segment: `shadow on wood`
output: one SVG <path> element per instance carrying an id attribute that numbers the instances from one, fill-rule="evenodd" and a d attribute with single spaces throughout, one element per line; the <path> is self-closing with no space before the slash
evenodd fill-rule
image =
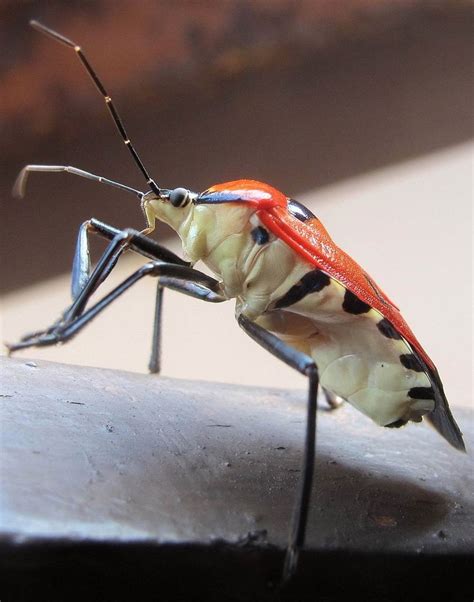
<path id="1" fill-rule="evenodd" d="M 456 453 L 426 425 L 415 425 L 399 430 L 378 428 L 350 407 L 320 412 L 316 477 L 306 548 L 297 578 L 288 591 L 277 588 L 299 472 L 304 427 L 304 393 L 167 379 L 115 371 L 2 358 L 2 473 L 1 548 L 6 600 L 50 599 L 128 599 L 142 595 L 151 586 L 157 600 L 220 600 L 323 599 L 359 594 L 368 599 L 439 599 L 444 593 L 451 601 L 468 593 L 467 564 L 474 548 L 468 525 L 472 523 L 472 456 Z M 470 449 L 473 441 L 472 421 L 465 410 L 457 413 Z"/>

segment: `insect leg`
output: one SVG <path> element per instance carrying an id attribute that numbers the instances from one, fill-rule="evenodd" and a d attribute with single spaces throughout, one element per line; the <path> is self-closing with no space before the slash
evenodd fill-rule
<path id="1" fill-rule="evenodd" d="M 73 299 L 77 296 L 86 284 L 89 277 L 90 265 L 89 254 L 88 233 L 93 232 L 111 240 L 120 235 L 120 231 L 97 220 L 92 219 L 82 225 L 79 234 L 73 266 L 73 276 L 72 281 Z M 153 260 L 157 259 L 178 265 L 189 266 L 191 265 L 164 247 L 137 231 L 129 230 L 131 236 L 127 243 L 120 248 L 101 278 L 100 283 L 105 279 L 113 268 L 119 256 L 127 247 Z M 158 281 L 156 294 L 151 353 L 148 368 L 151 373 L 159 374 L 160 368 L 161 346 L 161 329 L 163 288 Z"/>
<path id="2" fill-rule="evenodd" d="M 64 322 L 66 315 L 70 321 L 82 312 L 90 297 L 110 273 L 122 252 L 128 248 L 147 258 L 154 260 L 160 260 L 178 265 L 190 266 L 189 262 L 185 261 L 175 254 L 139 232 L 131 229 L 123 231 L 92 218 L 80 227 L 73 263 L 71 287 L 72 291 L 73 303 L 62 315 L 60 319 L 52 325 L 49 330 L 53 330 L 59 323 Z M 112 247 L 108 247 L 98 262 L 91 275 L 90 270 L 89 236 L 92 232 L 112 242 Z M 29 339 L 46 331 L 39 331 L 24 336 L 22 340 Z M 122 239 L 122 245 L 118 244 Z M 82 302 L 77 301 L 80 297 Z"/>
<path id="3" fill-rule="evenodd" d="M 97 288 L 104 280 L 115 264 L 120 254 L 125 248 L 128 236 L 126 231 L 116 230 L 112 239 L 96 265 L 94 271 L 90 274 L 90 259 L 88 237 L 88 221 L 80 227 L 73 264 L 71 288 L 72 292 L 73 302 L 49 328 L 24 335 L 17 344 L 7 345 L 10 353 L 20 348 L 30 346 L 28 343 L 57 330 L 81 314 L 84 310 L 88 301 Z"/>
<path id="4" fill-rule="evenodd" d="M 71 289 L 74 303 L 67 312 L 70 318 L 74 318 L 81 313 L 90 297 L 111 272 L 121 254 L 128 248 L 152 260 L 159 260 L 167 263 L 185 266 L 191 265 L 164 247 L 133 229 L 120 230 L 92 218 L 84 223 L 80 228 L 73 261 Z M 93 272 L 90 272 L 89 236 L 91 233 L 99 235 L 111 241 L 109 245 L 99 260 Z"/>
<path id="5" fill-rule="evenodd" d="M 276 336 L 241 314 L 238 318 L 238 323 L 248 335 L 268 351 L 287 364 L 309 378 L 308 398 L 304 452 L 300 489 L 295 508 L 283 572 L 283 580 L 287 581 L 296 571 L 299 553 L 304 544 L 313 477 L 315 454 L 317 397 L 319 381 L 317 366 L 312 358 L 305 354 L 292 348 Z"/>
<path id="6" fill-rule="evenodd" d="M 192 268 L 159 262 L 149 262 L 137 270 L 89 309 L 83 313 L 78 315 L 70 321 L 60 323 L 55 327 L 37 335 L 9 346 L 10 352 L 33 346 L 47 346 L 67 341 L 74 336 L 88 323 L 116 299 L 142 278 L 148 275 L 158 277 L 161 287 L 168 287 L 201 300 L 217 303 L 228 300 L 219 293 L 219 283 L 214 279 Z"/>
<path id="7" fill-rule="evenodd" d="M 156 290 L 152 340 L 150 358 L 149 357 L 148 369 L 151 374 L 159 374 L 161 370 L 161 348 L 162 316 L 163 298 L 164 290 L 159 280 L 158 282 Z"/>
<path id="8" fill-rule="evenodd" d="M 81 226 L 78 237 L 73 265 L 72 284 L 73 304 L 66 309 L 58 320 L 48 328 L 28 334 L 22 337 L 19 343 L 7 345 L 10 353 L 19 349 L 35 345 L 37 340 L 64 327 L 82 314 L 91 296 L 110 273 L 122 252 L 128 248 L 141 255 L 154 260 L 158 259 L 167 263 L 187 267 L 191 265 L 175 254 L 148 237 L 135 230 L 130 229 L 122 231 L 93 218 Z M 89 234 L 97 234 L 111 242 L 99 260 L 93 272 L 90 274 Z M 157 344 L 155 334 L 154 341 L 154 348 L 159 347 L 159 340 Z"/>
<path id="9" fill-rule="evenodd" d="M 73 263 L 72 274 L 72 285 L 71 285 L 73 301 L 72 305 L 67 309 L 63 316 L 63 322 L 67 323 L 71 321 L 81 314 L 82 314 L 90 297 L 103 282 L 116 264 L 119 257 L 128 245 L 130 239 L 132 235 L 126 230 L 118 232 L 110 242 L 91 274 L 88 237 L 89 223 L 87 222 L 80 227 Z"/>
<path id="10" fill-rule="evenodd" d="M 90 220 L 83 223 L 79 229 L 77 241 L 73 261 L 71 283 L 71 292 L 73 303 L 69 311 L 72 318 L 81 313 L 88 299 L 98 287 L 107 277 L 115 266 L 120 255 L 126 248 L 128 240 L 126 234 L 120 231 L 116 233 L 98 262 L 94 272 L 91 273 L 91 266 L 89 244 L 89 235 L 91 231 Z M 82 304 L 77 300 L 81 298 L 84 300 Z"/>

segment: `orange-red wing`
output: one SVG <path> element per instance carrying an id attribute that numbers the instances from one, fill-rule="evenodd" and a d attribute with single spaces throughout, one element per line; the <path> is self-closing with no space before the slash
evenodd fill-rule
<path id="1" fill-rule="evenodd" d="M 259 210 L 258 215 L 261 221 L 268 229 L 292 248 L 303 258 L 338 281 L 360 299 L 381 313 L 424 360 L 431 369 L 435 370 L 433 363 L 420 344 L 395 305 L 375 283 L 369 275 L 348 255 L 337 246 L 317 218 L 302 222 L 290 214 L 285 207 L 279 205 Z"/>

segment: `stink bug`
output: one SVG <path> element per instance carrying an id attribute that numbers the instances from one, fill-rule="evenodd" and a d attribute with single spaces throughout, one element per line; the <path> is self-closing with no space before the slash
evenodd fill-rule
<path id="1" fill-rule="evenodd" d="M 132 229 L 120 230 L 92 218 L 80 227 L 72 271 L 72 303 L 50 328 L 23 337 L 19 342 L 9 345 L 10 352 L 29 347 L 50 345 L 69 340 L 113 301 L 144 276 L 154 276 L 158 280 L 150 372 L 159 372 L 160 326 L 163 289 L 169 288 L 213 304 L 236 298 L 236 317 L 241 328 L 260 345 L 308 378 L 308 405 L 302 479 L 285 562 L 284 577 L 288 578 L 295 570 L 299 552 L 304 543 L 314 464 L 317 396 L 319 385 L 326 391 L 329 400 L 339 397 L 349 402 L 381 426 L 400 427 L 410 421 L 419 422 L 424 415 L 445 439 L 457 449 L 464 450 L 462 435 L 450 411 L 437 370 L 394 304 L 363 269 L 334 243 L 320 221 L 305 207 L 267 184 L 250 180 L 239 180 L 212 186 L 200 194 L 181 188 L 163 189 L 151 178 L 133 146 L 110 96 L 78 45 L 33 20 L 33 28 L 74 50 L 101 94 L 120 134 L 147 183 L 148 190 L 142 192 L 118 182 L 69 166 L 28 165 L 20 172 L 14 192 L 23 195 L 28 174 L 33 171 L 66 172 L 110 185 L 135 195 L 139 200 L 148 226 L 141 232 Z M 123 252 L 132 249 L 150 260 L 99 301 L 87 308 L 92 295 L 108 276 Z M 147 236 L 154 228 L 157 219 L 169 224 L 179 235 L 190 262 L 185 261 Z M 111 241 L 93 270 L 90 266 L 89 237 L 93 232 Z M 201 259 L 217 277 L 209 277 L 193 267 Z"/>

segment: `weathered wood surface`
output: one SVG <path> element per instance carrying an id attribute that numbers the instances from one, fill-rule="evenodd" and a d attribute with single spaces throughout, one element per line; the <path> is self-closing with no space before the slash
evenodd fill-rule
<path id="1" fill-rule="evenodd" d="M 9 575 L 24 575 L 40 565 L 44 574 L 71 561 L 70 569 L 97 557 L 98 566 L 106 566 L 119 549 L 122 561 L 109 566 L 120 567 L 128 550 L 127 567 L 142 557 L 141 568 L 164 553 L 170 575 L 177 564 L 183 572 L 197 567 L 211 600 L 209 570 L 224 560 L 231 574 L 224 584 L 237 598 L 250 574 L 260 574 L 257 588 L 265 588 L 281 562 L 299 474 L 305 412 L 304 393 L 175 380 L 123 372 L 62 365 L 45 362 L 1 358 L 0 402 L 2 407 L 1 448 L 2 496 L 0 522 L 3 559 Z M 397 573 L 395 558 L 410 558 L 412 570 L 429 557 L 428 573 L 437 565 L 451 566 L 451 576 L 462 572 L 453 559 L 463 562 L 473 551 L 472 450 L 464 455 L 453 450 L 426 425 L 413 425 L 400 430 L 379 428 L 348 406 L 333 412 L 319 411 L 316 477 L 308 533 L 308 551 L 302 562 L 302 575 L 317 581 L 320 589 L 331 571 L 318 571 L 332 554 L 337 559 L 331 572 L 354 579 L 353 558 L 373 559 L 362 562 L 361 571 L 368 583 Z M 472 417 L 464 410 L 456 413 L 470 451 L 474 443 Z M 424 592 L 430 592 L 442 574 L 437 568 Z M 402 591 L 417 575 L 408 573 L 397 591 Z M 388 558 L 375 576 L 373 561 Z M 153 571 L 153 579 L 167 580 L 165 573 Z M 242 580 L 240 569 L 232 578 L 232 566 L 243 568 L 246 575 Z"/>

